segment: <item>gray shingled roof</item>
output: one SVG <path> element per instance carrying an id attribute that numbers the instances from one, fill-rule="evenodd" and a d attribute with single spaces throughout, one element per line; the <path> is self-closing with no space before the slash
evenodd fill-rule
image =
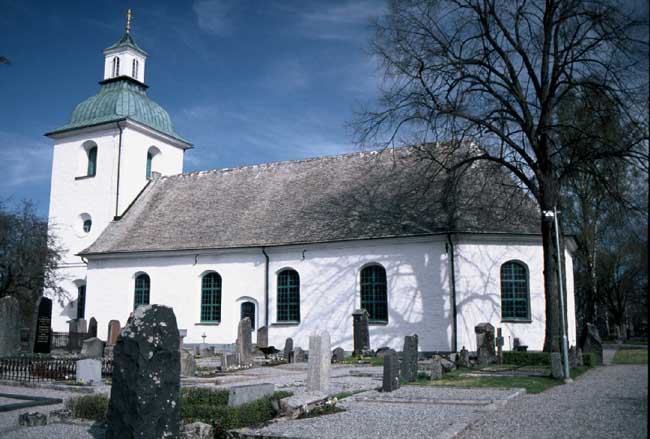
<path id="1" fill-rule="evenodd" d="M 121 219 L 111 222 L 94 244 L 80 254 L 86 255 L 103 253 L 251 247 L 409 236 L 423 236 L 452 231 L 491 233 L 539 234 L 539 215 L 535 203 L 499 168 L 487 163 L 478 163 L 453 180 L 413 148 L 400 148 L 394 150 L 376 151 L 182 174 L 160 178 L 152 181 Z"/>

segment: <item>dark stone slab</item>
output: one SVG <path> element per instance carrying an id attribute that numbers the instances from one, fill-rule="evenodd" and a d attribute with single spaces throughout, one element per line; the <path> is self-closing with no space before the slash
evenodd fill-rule
<path id="1" fill-rule="evenodd" d="M 17 318 L 20 314 L 19 302 L 14 296 L 5 296 L 0 299 L 0 357 L 7 356 L 12 356 L 20 351 L 20 319 Z"/>
<path id="2" fill-rule="evenodd" d="M 285 359 L 289 362 L 291 362 L 290 359 L 290 354 L 292 353 L 293 349 L 293 339 L 289 337 L 289 338 L 286 339 L 283 351 L 283 355 Z"/>
<path id="3" fill-rule="evenodd" d="M 344 361 L 345 357 L 345 351 L 340 347 L 338 347 L 333 350 L 332 355 L 332 361 L 335 363 L 340 363 Z"/>
<path id="4" fill-rule="evenodd" d="M 383 352 L 384 361 L 383 368 L 383 374 L 382 391 L 387 392 L 391 392 L 398 389 L 400 386 L 400 379 L 399 381 L 400 369 L 399 360 L 397 354 L 394 350 L 390 349 Z"/>
<path id="5" fill-rule="evenodd" d="M 179 336 L 176 319 L 172 308 L 159 305 L 143 305 L 136 309 L 132 317 L 120 334 L 114 349 L 113 374 L 110 400 L 108 409 L 106 438 L 110 439 L 143 437 L 150 438 L 178 437 L 180 421 L 179 391 L 180 387 L 180 363 Z"/>
<path id="6" fill-rule="evenodd" d="M 121 328 L 119 320 L 111 320 L 108 325 L 107 346 L 113 346 L 116 344 Z"/>
<path id="7" fill-rule="evenodd" d="M 481 323 L 475 326 L 475 330 L 477 342 L 478 363 L 482 366 L 492 364 L 496 362 L 495 341 L 495 327 L 489 323 Z"/>
<path id="8" fill-rule="evenodd" d="M 369 327 L 369 315 L 366 309 L 357 309 L 352 313 L 353 321 L 353 341 L 354 345 L 353 356 L 362 356 L 370 350 Z"/>
<path id="9" fill-rule="evenodd" d="M 91 317 L 88 324 L 88 333 L 90 337 L 97 337 L 97 320 L 93 317 Z"/>
<path id="10" fill-rule="evenodd" d="M 252 325 L 251 321 L 249 317 L 246 317 L 240 321 L 238 326 L 238 330 L 237 347 L 240 358 L 240 362 L 243 364 L 249 363 L 251 357 L 252 349 Z"/>
<path id="11" fill-rule="evenodd" d="M 50 353 L 51 337 L 51 327 L 52 305 L 51 299 L 44 297 L 40 297 L 38 305 L 38 311 L 36 325 L 35 335 L 34 353 Z"/>
<path id="12" fill-rule="evenodd" d="M 413 382 L 417 380 L 418 356 L 418 336 L 415 334 L 410 336 L 405 336 L 404 341 L 404 345 L 402 357 L 402 363 L 400 369 L 401 378 L 408 382 Z"/>

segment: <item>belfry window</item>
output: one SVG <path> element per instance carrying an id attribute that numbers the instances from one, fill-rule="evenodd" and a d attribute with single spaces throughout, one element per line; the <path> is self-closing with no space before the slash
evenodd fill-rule
<path id="1" fill-rule="evenodd" d="M 150 277 L 144 273 L 137 276 L 135 280 L 134 301 L 134 309 L 141 305 L 146 305 L 150 303 Z"/>
<path id="2" fill-rule="evenodd" d="M 388 322 L 387 289 L 387 281 L 385 269 L 380 265 L 375 264 L 366 267 L 362 269 L 360 279 L 361 301 L 361 308 L 367 310 L 370 322 Z"/>
<path id="3" fill-rule="evenodd" d="M 87 168 L 87 176 L 94 176 L 96 175 L 97 163 L 97 147 L 95 146 L 96 147 L 92 147 L 87 150 L 88 161 Z"/>
<path id="4" fill-rule="evenodd" d="M 277 274 L 277 322 L 300 322 L 300 281 L 298 273 L 294 270 L 290 269 L 286 269 Z"/>
<path id="5" fill-rule="evenodd" d="M 526 265 L 520 262 L 514 261 L 510 261 L 502 264 L 500 277 L 501 283 L 501 312 L 502 320 L 521 320 L 526 321 L 530 320 L 528 272 Z"/>
<path id="6" fill-rule="evenodd" d="M 221 296 L 222 280 L 220 275 L 214 271 L 203 276 L 202 280 L 201 297 L 201 322 L 218 323 L 221 319 Z"/>
<path id="7" fill-rule="evenodd" d="M 112 76 L 115 77 L 119 76 L 120 72 L 120 61 L 119 57 L 114 57 L 112 61 Z"/>
<path id="8" fill-rule="evenodd" d="M 151 178 L 152 166 L 153 155 L 151 151 L 149 151 L 148 153 L 147 151 L 146 166 L 146 178 L 149 179 Z"/>
<path id="9" fill-rule="evenodd" d="M 89 233 L 91 230 L 92 224 L 92 220 L 90 219 L 85 219 L 83 222 L 83 230 L 85 233 Z"/>
<path id="10" fill-rule="evenodd" d="M 132 65 L 132 77 L 136 79 L 138 78 L 139 63 L 138 60 L 134 59 Z"/>

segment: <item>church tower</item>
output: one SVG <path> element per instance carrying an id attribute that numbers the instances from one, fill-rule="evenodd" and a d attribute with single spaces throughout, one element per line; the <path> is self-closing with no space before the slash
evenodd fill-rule
<path id="1" fill-rule="evenodd" d="M 54 331 L 66 331 L 70 320 L 91 318 L 85 314 L 86 264 L 77 254 L 92 244 L 111 221 L 118 220 L 151 179 L 158 176 L 182 173 L 184 152 L 192 145 L 175 132 L 169 114 L 159 105 L 147 96 L 145 80 L 145 65 L 148 54 L 135 43 L 131 31 L 131 13 L 129 9 L 124 34 L 117 42 L 104 50 L 104 73 L 99 92 L 76 106 L 68 123 L 45 135 L 54 140 L 48 228 L 63 249 L 59 285 L 66 291 L 68 298 L 61 306 L 53 305 L 52 325 Z"/>

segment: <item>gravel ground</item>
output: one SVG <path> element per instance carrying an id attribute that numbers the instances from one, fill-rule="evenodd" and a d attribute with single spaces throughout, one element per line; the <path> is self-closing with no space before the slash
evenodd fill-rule
<path id="1" fill-rule="evenodd" d="M 490 416 L 485 416 L 461 433 L 459 438 L 466 439 L 495 437 L 502 438 L 610 438 L 643 439 L 647 438 L 648 382 L 648 369 L 646 365 L 611 365 L 591 370 L 571 384 L 556 387 L 537 395 L 523 395 L 514 399 L 503 408 Z"/>

